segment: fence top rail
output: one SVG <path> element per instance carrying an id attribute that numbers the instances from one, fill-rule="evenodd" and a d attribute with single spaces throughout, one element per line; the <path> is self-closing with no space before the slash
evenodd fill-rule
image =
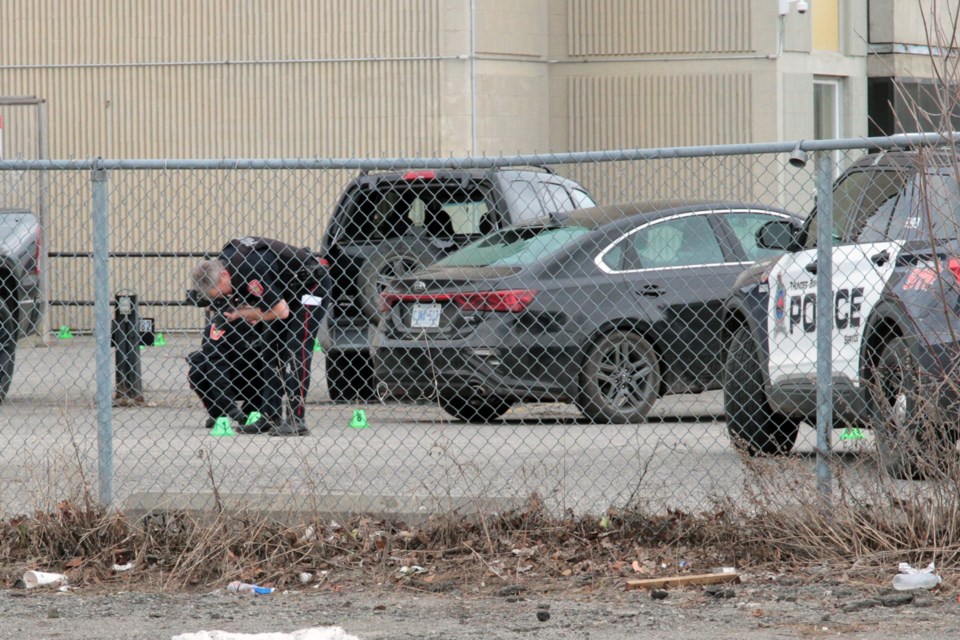
<path id="1" fill-rule="evenodd" d="M 445 157 L 347 158 L 234 158 L 212 159 L 30 159 L 0 160 L 0 170 L 31 171 L 60 170 L 68 171 L 115 170 L 325 170 L 344 169 L 367 171 L 406 168 L 484 168 L 641 160 L 782 153 L 788 153 L 798 149 L 810 152 L 857 149 L 884 150 L 908 147 L 946 145 L 960 140 L 960 132 L 945 133 L 934 132 L 867 138 L 856 138 L 697 146 L 518 155 Z"/>

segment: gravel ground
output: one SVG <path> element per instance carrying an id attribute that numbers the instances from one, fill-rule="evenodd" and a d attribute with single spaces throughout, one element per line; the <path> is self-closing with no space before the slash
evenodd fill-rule
<path id="1" fill-rule="evenodd" d="M 311 627 L 336 625 L 362 639 L 573 638 L 608 640 L 633 637 L 693 640 L 712 638 L 801 638 L 835 636 L 867 639 L 960 637 L 960 610 L 956 590 L 946 584 L 933 592 L 899 593 L 886 586 L 857 585 L 808 575 L 803 577 L 746 575 L 739 585 L 677 588 L 661 593 L 664 599 L 653 599 L 651 591 L 624 591 L 622 581 L 571 586 L 514 588 L 497 585 L 451 587 L 443 593 L 428 593 L 396 585 L 357 589 L 337 585 L 259 596 L 243 596 L 220 591 L 185 594 L 136 592 L 88 593 L 85 589 L 64 593 L 49 589 L 0 591 L 0 637 L 19 639 L 169 639 L 176 634 L 217 629 L 243 633 L 286 632 Z"/>

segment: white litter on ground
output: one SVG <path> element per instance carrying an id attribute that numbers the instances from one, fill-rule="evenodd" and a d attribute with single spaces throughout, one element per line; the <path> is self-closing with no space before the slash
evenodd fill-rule
<path id="1" fill-rule="evenodd" d="M 181 634 L 173 636 L 171 640 L 361 640 L 357 637 L 347 634 L 341 627 L 320 627 L 298 630 L 288 633 L 277 632 L 257 633 L 241 633 L 216 630 Z"/>

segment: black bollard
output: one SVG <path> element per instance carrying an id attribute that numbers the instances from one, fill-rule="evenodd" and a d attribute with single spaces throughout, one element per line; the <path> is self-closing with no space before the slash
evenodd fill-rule
<path id="1" fill-rule="evenodd" d="M 139 347 L 141 343 L 141 327 L 136 293 L 129 291 L 121 291 L 116 294 L 116 305 L 113 332 L 113 340 L 116 351 L 115 355 L 116 385 L 114 399 L 121 404 L 140 403 L 144 401 L 142 377 L 141 355 Z"/>

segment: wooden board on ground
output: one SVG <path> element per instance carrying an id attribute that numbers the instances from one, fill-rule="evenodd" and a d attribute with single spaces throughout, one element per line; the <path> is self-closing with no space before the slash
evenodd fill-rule
<path id="1" fill-rule="evenodd" d="M 634 580 L 628 580 L 626 583 L 626 590 L 660 587 L 671 587 L 693 585 L 702 585 L 733 582 L 732 583 L 740 582 L 740 578 L 738 573 L 728 573 L 719 573 L 684 575 L 650 579 Z"/>

